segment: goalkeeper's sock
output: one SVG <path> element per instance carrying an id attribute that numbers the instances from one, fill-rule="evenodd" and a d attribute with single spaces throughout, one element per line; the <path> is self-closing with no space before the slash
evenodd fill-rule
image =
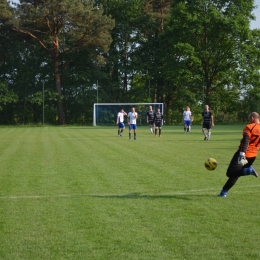
<path id="1" fill-rule="evenodd" d="M 247 168 L 243 168 L 243 174 L 246 175 L 255 175 L 253 176 L 258 177 L 258 174 L 252 166 L 251 166 Z"/>

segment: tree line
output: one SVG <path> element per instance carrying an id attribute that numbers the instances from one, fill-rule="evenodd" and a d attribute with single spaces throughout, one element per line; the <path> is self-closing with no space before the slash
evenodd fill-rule
<path id="1" fill-rule="evenodd" d="M 43 122 L 50 124 L 93 124 L 93 103 L 132 103 L 157 102 L 164 103 L 166 121 L 170 124 L 180 123 L 182 112 L 187 105 L 191 107 L 193 114 L 199 116 L 206 103 L 214 112 L 215 120 L 221 122 L 232 122 L 245 121 L 250 111 L 260 111 L 260 79 L 259 75 L 260 37 L 260 29 L 250 30 L 250 22 L 253 18 L 254 0 L 95 0 L 22 0 L 18 3 L 11 3 L 6 0 L 0 0 L 0 124 L 39 124 Z"/>

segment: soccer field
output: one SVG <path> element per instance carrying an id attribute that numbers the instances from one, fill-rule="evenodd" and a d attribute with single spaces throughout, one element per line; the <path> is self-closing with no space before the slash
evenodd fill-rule
<path id="1" fill-rule="evenodd" d="M 0 128 L 1 141 L 0 146 L 0 233 L 0 260 L 76 259 L 105 260 L 152 260 L 191 260 L 195 259 L 216 260 L 231 260 L 260 259 L 259 241 L 260 225 L 260 208 L 259 204 L 260 190 L 260 180 L 253 176 L 241 177 L 225 199 L 217 196 L 227 179 L 225 173 L 230 160 L 239 145 L 244 125 L 221 126 L 217 125 L 212 129 L 211 141 L 204 141 L 200 126 L 192 126 L 191 134 L 183 134 L 183 126 L 163 126 L 161 139 L 150 134 L 148 126 L 137 127 L 137 140 L 128 141 L 128 130 L 124 130 L 122 138 L 117 136 L 117 126 L 113 127 L 4 127 Z M 204 166 L 204 162 L 209 156 L 217 159 L 218 165 L 216 171 L 207 171 Z M 260 171 L 260 157 L 253 163 L 256 170 Z"/>

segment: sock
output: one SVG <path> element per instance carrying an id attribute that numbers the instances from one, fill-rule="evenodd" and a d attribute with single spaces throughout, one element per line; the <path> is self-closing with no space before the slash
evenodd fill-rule
<path id="1" fill-rule="evenodd" d="M 120 131 L 118 128 L 118 136 L 120 132 Z"/>
<path id="2" fill-rule="evenodd" d="M 121 134 L 124 130 L 125 129 L 121 129 Z"/>
<path id="3" fill-rule="evenodd" d="M 157 129 L 155 129 L 155 135 L 157 135 Z"/>
<path id="4" fill-rule="evenodd" d="M 134 133 L 134 139 L 136 139 L 136 133 Z"/>
<path id="5" fill-rule="evenodd" d="M 159 135 L 161 135 L 161 129 L 159 129 Z"/>
<path id="6" fill-rule="evenodd" d="M 211 134 L 211 132 L 208 132 L 208 138 L 210 138 Z"/>
<path id="7" fill-rule="evenodd" d="M 129 140 L 131 137 L 131 133 L 129 133 Z"/>
<path id="8" fill-rule="evenodd" d="M 242 170 L 244 175 L 250 175 L 253 171 L 252 166 L 251 166 L 247 168 L 243 168 Z"/>

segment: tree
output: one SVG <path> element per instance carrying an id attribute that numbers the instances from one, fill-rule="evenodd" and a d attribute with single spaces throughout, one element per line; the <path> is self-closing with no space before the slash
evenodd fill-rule
<path id="1" fill-rule="evenodd" d="M 57 93 L 57 107 L 59 124 L 65 124 L 65 119 L 62 100 L 63 90 L 61 82 L 61 74 L 71 61 L 76 59 L 81 49 L 90 49 L 94 52 L 98 50 L 106 52 L 111 42 L 110 32 L 114 26 L 114 21 L 110 17 L 103 15 L 103 11 L 102 7 L 94 4 L 94 1 L 82 0 L 37 0 L 33 1 L 29 0 L 21 0 L 16 9 L 14 18 L 11 22 L 13 30 L 19 33 L 27 35 L 34 39 L 43 49 L 49 53 L 52 59 L 55 84 L 55 89 Z"/>
<path id="2" fill-rule="evenodd" d="M 0 25 L 7 21 L 7 20 L 11 18 L 12 14 L 12 10 L 9 4 L 10 3 L 5 0 L 0 0 Z"/>
<path id="3" fill-rule="evenodd" d="M 185 1 L 181 0 L 177 0 L 173 2 L 170 16 L 165 27 L 165 31 L 161 39 L 161 48 L 166 49 L 163 59 L 165 77 L 170 81 L 172 77 L 180 86 L 187 87 L 191 90 L 199 95 L 203 92 L 205 96 L 200 99 L 210 105 L 214 105 L 215 95 L 219 92 L 224 92 L 227 87 L 232 87 L 232 71 L 235 71 L 239 66 L 237 59 L 237 53 L 240 51 L 243 44 L 249 37 L 251 32 L 249 27 L 250 19 L 253 19 L 252 13 L 254 6 L 254 0 L 248 0 L 219 1 L 211 0 L 192 0 Z"/>

